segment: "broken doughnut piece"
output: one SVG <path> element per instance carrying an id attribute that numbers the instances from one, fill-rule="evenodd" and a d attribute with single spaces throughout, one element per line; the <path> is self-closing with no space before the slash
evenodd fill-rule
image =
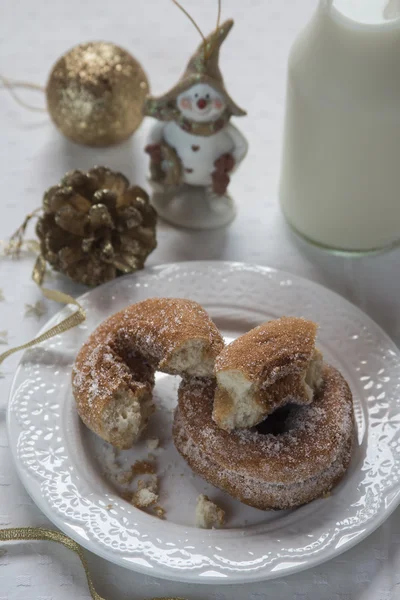
<path id="1" fill-rule="evenodd" d="M 317 324 L 301 318 L 284 317 L 259 325 L 224 348 L 217 358 L 215 368 L 217 383 L 214 402 L 213 419 L 219 427 L 227 431 L 255 426 L 262 421 L 277 408 L 289 403 L 308 405 L 313 401 L 314 393 L 321 387 L 323 361 L 321 352 L 314 347 L 317 330 Z"/>

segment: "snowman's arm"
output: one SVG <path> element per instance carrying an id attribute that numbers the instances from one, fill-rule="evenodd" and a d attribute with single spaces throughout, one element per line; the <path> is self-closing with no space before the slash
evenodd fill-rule
<path id="1" fill-rule="evenodd" d="M 231 137 L 233 144 L 233 148 L 232 153 L 235 163 L 235 168 L 239 165 L 246 155 L 248 150 L 248 143 L 246 139 L 234 125 L 230 124 L 227 127 L 227 134 Z"/>
<path id="2" fill-rule="evenodd" d="M 163 135 L 165 124 L 164 122 L 157 121 L 152 127 L 150 131 L 147 139 L 147 143 L 148 145 L 159 144 L 161 143 L 163 139 Z"/>

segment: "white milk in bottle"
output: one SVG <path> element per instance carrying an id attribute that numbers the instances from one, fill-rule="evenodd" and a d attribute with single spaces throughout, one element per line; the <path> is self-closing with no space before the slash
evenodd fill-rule
<path id="1" fill-rule="evenodd" d="M 289 59 L 284 142 L 280 189 L 280 201 L 287 220 L 301 235 L 318 244 L 340 251 L 365 252 L 382 249 L 400 242 L 400 0 L 321 0 L 312 20 L 294 43 Z"/>

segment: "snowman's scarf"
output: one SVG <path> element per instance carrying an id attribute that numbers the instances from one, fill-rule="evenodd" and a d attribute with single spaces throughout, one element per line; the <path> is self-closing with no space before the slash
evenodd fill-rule
<path id="1" fill-rule="evenodd" d="M 181 129 L 191 134 L 203 137 L 208 137 L 213 135 L 224 128 L 230 120 L 231 113 L 227 108 L 219 118 L 213 121 L 203 122 L 199 122 L 185 118 L 176 107 L 172 107 L 163 103 L 158 103 L 156 100 L 150 99 L 147 102 L 147 107 L 146 114 L 160 121 L 175 121 Z"/>
<path id="2" fill-rule="evenodd" d="M 185 131 L 194 135 L 205 137 L 211 136 L 221 130 L 226 126 L 229 121 L 231 115 L 230 115 L 229 111 L 225 111 L 219 118 L 213 121 L 205 122 L 199 122 L 188 119 L 184 117 L 180 114 L 176 120 L 176 123 Z"/>

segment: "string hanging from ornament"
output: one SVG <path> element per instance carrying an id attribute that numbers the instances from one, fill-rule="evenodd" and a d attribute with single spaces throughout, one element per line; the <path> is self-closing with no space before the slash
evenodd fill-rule
<path id="1" fill-rule="evenodd" d="M 40 85 L 34 83 L 22 81 L 14 80 L 8 78 L 0 74 L 0 80 L 7 89 L 16 102 L 28 110 L 42 112 L 47 112 L 47 109 L 44 107 L 34 106 L 29 104 L 24 101 L 15 93 L 14 88 L 21 88 L 30 89 L 36 91 L 45 92 L 46 88 Z"/>
<path id="2" fill-rule="evenodd" d="M 15 80 L 0 74 L 0 80 L 18 104 L 31 111 L 47 112 L 58 129 L 68 138 L 77 143 L 90 146 L 107 146 L 121 142 L 132 135 L 142 123 L 144 102 L 149 90 L 148 79 L 141 65 L 129 52 L 111 42 L 88 42 L 74 47 L 61 56 L 52 69 L 45 87 L 33 83 Z M 22 100 L 16 92 L 14 88 L 24 88 L 46 93 L 47 108 L 34 106 Z"/>
<path id="3" fill-rule="evenodd" d="M 214 51 L 215 43 L 208 46 L 207 39 L 200 27 L 191 14 L 182 6 L 178 0 L 171 0 L 185 15 L 188 18 L 200 35 L 203 41 L 204 49 L 204 60 L 207 61 Z M 220 25 L 222 8 L 222 0 L 218 0 L 217 7 L 217 20 L 216 24 L 215 31 L 217 31 Z"/>

